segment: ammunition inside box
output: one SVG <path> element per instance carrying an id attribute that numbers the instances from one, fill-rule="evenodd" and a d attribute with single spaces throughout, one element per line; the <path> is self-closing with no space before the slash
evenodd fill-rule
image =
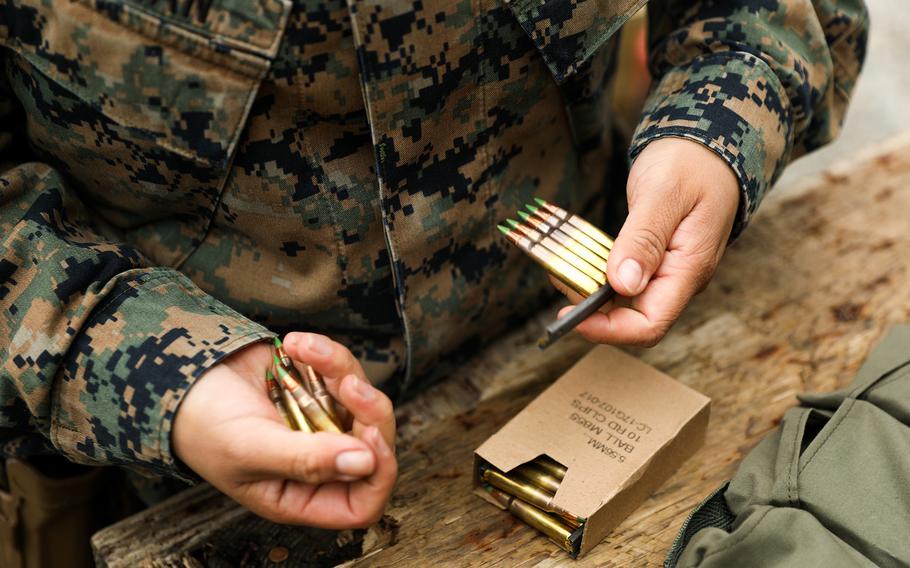
<path id="1" fill-rule="evenodd" d="M 483 489 L 494 502 L 530 526 L 541 532 L 574 557 L 578 553 L 584 524 L 584 520 L 554 505 L 553 499 L 566 470 L 564 466 L 546 456 L 541 456 L 508 472 L 502 472 L 483 460 L 479 460 L 477 473 Z"/>

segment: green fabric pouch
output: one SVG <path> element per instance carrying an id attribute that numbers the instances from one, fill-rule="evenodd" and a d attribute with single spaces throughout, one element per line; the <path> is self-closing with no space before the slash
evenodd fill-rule
<path id="1" fill-rule="evenodd" d="M 778 429 L 758 444 L 744 460 L 733 479 L 698 506 L 684 524 L 665 562 L 665 567 L 801 567 L 910 566 L 910 325 L 894 328 L 871 354 L 849 388 L 832 393 L 800 395 L 801 406 L 787 411 Z"/>

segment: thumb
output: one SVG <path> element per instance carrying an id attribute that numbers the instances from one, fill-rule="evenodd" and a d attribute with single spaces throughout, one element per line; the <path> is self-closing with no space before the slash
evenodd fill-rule
<path id="1" fill-rule="evenodd" d="M 607 268 L 607 276 L 610 284 L 620 294 L 626 296 L 636 296 L 643 292 L 660 265 L 671 238 L 686 212 L 684 205 L 673 191 L 636 190 L 630 187 L 629 195 L 638 194 L 638 198 L 630 201 L 629 214 L 612 248 Z"/>
<path id="2" fill-rule="evenodd" d="M 290 430 L 277 422 L 271 423 L 274 427 L 266 427 L 267 431 L 260 429 L 253 435 L 249 436 L 248 444 L 239 444 L 243 446 L 252 445 L 240 452 L 241 467 L 252 477 L 273 477 L 317 485 L 332 481 L 347 481 L 372 475 L 377 464 L 372 449 L 363 441 L 348 435 L 327 432 L 303 433 Z"/>

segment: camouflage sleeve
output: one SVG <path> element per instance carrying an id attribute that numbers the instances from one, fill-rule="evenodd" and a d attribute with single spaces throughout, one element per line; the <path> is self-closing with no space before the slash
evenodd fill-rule
<path id="1" fill-rule="evenodd" d="M 170 428 L 179 402 L 194 380 L 221 358 L 251 342 L 270 336 L 268 331 L 199 290 L 191 281 L 175 270 L 151 266 L 141 252 L 109 238 L 56 169 L 37 162 L 8 166 L 15 135 L 9 127 L 22 117 L 9 96 L 4 100 L 0 84 L 0 123 L 0 164 L 7 164 L 0 174 L 0 335 L 0 431 L 12 436 L 39 433 L 70 460 L 90 464 L 125 464 L 177 476 L 185 472 L 170 453 Z"/>
<path id="2" fill-rule="evenodd" d="M 633 159 L 649 141 L 666 136 L 684 137 L 703 143 L 730 164 L 739 179 L 742 195 L 733 237 L 739 234 L 789 160 L 831 141 L 839 131 L 848 102 L 864 58 L 869 19 L 863 0 L 654 0 L 649 3 L 650 65 L 655 82 L 629 150 Z"/>

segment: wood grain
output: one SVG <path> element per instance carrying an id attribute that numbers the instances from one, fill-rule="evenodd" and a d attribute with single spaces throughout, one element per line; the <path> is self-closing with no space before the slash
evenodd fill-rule
<path id="1" fill-rule="evenodd" d="M 732 474 L 743 456 L 774 427 L 801 391 L 828 391 L 847 385 L 869 350 L 891 324 L 910 320 L 910 136 L 904 136 L 847 165 L 835 167 L 785 197 L 770 196 L 744 236 L 729 250 L 710 287 L 692 303 L 674 329 L 657 348 L 630 352 L 713 399 L 707 445 L 589 555 L 575 562 L 534 531 L 470 494 L 471 451 L 589 348 L 578 337 L 569 337 L 542 354 L 530 347 L 553 312 L 543 313 L 469 362 L 449 380 L 400 408 L 400 479 L 382 524 L 367 531 L 331 532 L 278 526 L 256 518 L 205 485 L 97 533 L 93 541 L 99 564 L 110 566 L 271 566 L 267 555 L 276 545 L 289 549 L 285 566 L 328 565 L 344 562 L 346 566 L 659 566 L 688 511 Z"/>

